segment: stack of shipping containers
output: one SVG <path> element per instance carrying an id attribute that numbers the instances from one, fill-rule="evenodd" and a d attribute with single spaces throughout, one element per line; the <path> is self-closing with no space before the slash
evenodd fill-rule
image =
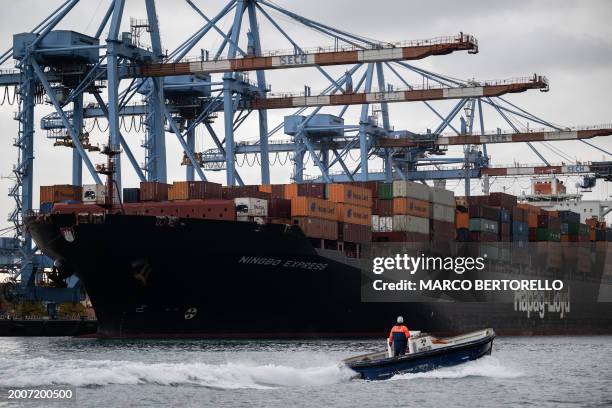
<path id="1" fill-rule="evenodd" d="M 321 184 L 321 188 L 296 188 L 291 185 L 285 189 L 285 196 L 291 200 L 291 223 L 300 227 L 307 237 L 320 240 L 320 246 L 324 248 L 329 246 L 330 243 L 325 241 L 338 241 L 338 204 L 324 199 L 324 189 Z M 300 195 L 302 194 L 312 194 L 310 195 Z"/>
<path id="2" fill-rule="evenodd" d="M 452 242 L 456 239 L 455 216 L 456 207 L 454 193 L 451 191 L 440 188 L 434 187 L 429 189 L 430 215 L 430 236 L 432 244 L 432 249 L 437 250 L 446 250 L 450 242 Z"/>
<path id="3" fill-rule="evenodd" d="M 373 241 L 388 241 L 392 237 L 393 225 L 393 183 L 378 183 L 376 188 L 373 192 L 372 221 Z"/>
<path id="4" fill-rule="evenodd" d="M 330 184 L 326 186 L 326 195 L 328 200 L 337 204 L 338 224 L 338 241 L 352 244 L 363 244 L 372 240 L 372 207 L 373 201 L 371 189 L 350 184 Z"/>
<path id="5" fill-rule="evenodd" d="M 423 184 L 407 181 L 394 181 L 393 186 L 393 224 L 392 228 L 398 237 L 398 241 L 417 242 L 424 242 L 429 241 L 430 227 L 430 188 Z"/>
<path id="6" fill-rule="evenodd" d="M 55 204 L 62 203 L 71 204 L 80 203 L 82 199 L 82 186 L 64 185 L 54 185 L 52 186 L 40 186 L 40 211 L 45 214 L 47 214 L 51 212 Z"/>
<path id="7" fill-rule="evenodd" d="M 171 185 L 157 182 L 142 182 L 139 188 L 124 188 L 122 206 L 116 205 L 113 211 L 136 215 L 164 216 L 286 224 L 299 226 L 315 247 L 343 250 L 349 254 L 358 254 L 361 245 L 370 242 L 408 242 L 431 243 L 431 249 L 447 248 L 449 242 L 478 242 L 478 256 L 487 253 L 488 258 L 517 263 L 526 262 L 529 258 L 529 245 L 539 253 L 546 253 L 547 262 L 557 263 L 563 257 L 554 254 L 560 248 L 549 243 L 567 243 L 601 241 L 612 241 L 612 229 L 595 219 L 580 223 L 580 215 L 569 211 L 547 211 L 531 204 L 518 204 L 515 196 L 502 193 L 493 193 L 488 196 L 454 197 L 454 192 L 410 181 L 337 183 L 333 184 L 314 183 L 275 185 L 256 185 L 223 187 L 219 184 L 202 181 L 181 181 Z M 42 213 L 57 212 L 105 212 L 99 198 L 85 197 L 85 193 L 105 187 L 57 185 L 41 187 L 41 209 Z"/>

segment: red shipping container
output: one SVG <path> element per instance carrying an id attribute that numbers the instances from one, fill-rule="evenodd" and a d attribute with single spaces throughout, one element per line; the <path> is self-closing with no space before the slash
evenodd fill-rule
<path id="1" fill-rule="evenodd" d="M 285 198 L 290 199 L 296 197 L 311 197 L 323 199 L 325 198 L 325 184 L 321 183 L 303 183 L 299 184 L 289 184 L 285 185 L 284 192 Z"/>
<path id="2" fill-rule="evenodd" d="M 490 206 L 503 208 L 511 211 L 513 207 L 517 204 L 517 197 L 506 193 L 496 192 L 489 195 L 488 205 Z"/>
<path id="3" fill-rule="evenodd" d="M 500 235 L 503 237 L 508 237 L 510 236 L 511 228 L 511 224 L 509 223 L 500 223 Z"/>
<path id="4" fill-rule="evenodd" d="M 372 211 L 374 215 L 388 216 L 392 216 L 393 214 L 393 200 L 388 200 L 374 199 L 373 211 Z"/>
<path id="5" fill-rule="evenodd" d="M 483 218 L 492 221 L 498 221 L 500 217 L 500 210 L 497 208 L 485 205 L 470 205 L 469 210 L 469 214 L 471 218 Z"/>
<path id="6" fill-rule="evenodd" d="M 339 223 L 338 230 L 338 240 L 345 242 L 360 243 L 371 242 L 372 238 L 372 232 L 370 226 L 364 225 L 351 224 L 343 223 Z"/>
<path id="7" fill-rule="evenodd" d="M 221 199 L 221 190 L 222 186 L 221 184 L 204 181 L 191 181 L 193 182 L 188 182 L 189 196 L 190 199 Z"/>
<path id="8" fill-rule="evenodd" d="M 291 218 L 291 200 L 280 198 L 270 198 L 268 201 L 268 216 L 272 218 Z"/>
<path id="9" fill-rule="evenodd" d="M 233 200 L 234 198 L 249 197 L 270 200 L 271 194 L 260 190 L 258 185 L 248 185 L 246 186 L 226 186 L 222 187 L 221 192 L 222 199 L 229 200 Z"/>
<path id="10" fill-rule="evenodd" d="M 168 198 L 168 188 L 171 186 L 168 184 L 148 181 L 146 182 L 140 182 L 140 197 L 141 201 L 166 201 Z"/>
<path id="11" fill-rule="evenodd" d="M 455 239 L 456 231 L 455 224 L 443 221 L 434 220 L 430 220 L 430 234 L 437 239 L 446 239 L 451 240 Z"/>
<path id="12" fill-rule="evenodd" d="M 547 212 L 543 212 L 543 213 L 537 216 L 538 222 L 538 228 L 547 228 L 553 232 L 560 232 L 561 222 L 560 218 L 553 216 Z"/>
<path id="13" fill-rule="evenodd" d="M 292 224 L 299 227 L 307 237 L 313 238 L 333 240 L 337 240 L 338 236 L 338 222 L 334 221 L 308 217 L 292 217 Z"/>
<path id="14" fill-rule="evenodd" d="M 530 226 L 529 231 L 529 241 L 532 242 L 536 242 L 537 240 L 537 228 L 531 228 Z"/>

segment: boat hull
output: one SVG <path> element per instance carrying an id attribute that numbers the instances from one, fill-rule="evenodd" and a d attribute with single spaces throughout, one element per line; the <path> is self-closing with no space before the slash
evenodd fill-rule
<path id="1" fill-rule="evenodd" d="M 493 326 L 499 334 L 588 334 L 612 332 L 612 307 L 594 298 L 575 299 L 570 312 L 563 315 L 548 313 L 543 318 L 518 310 L 513 297 L 494 303 L 432 301 L 395 303 L 362 301 L 362 270 L 350 260 L 337 259 L 317 250 L 298 228 L 281 225 L 258 225 L 254 223 L 121 215 L 109 215 L 83 219 L 73 214 L 54 214 L 27 218 L 25 223 L 40 249 L 58 262 L 65 274 L 76 274 L 84 285 L 95 309 L 98 321 L 98 336 L 113 338 L 302 338 L 379 337 L 386 334 L 398 315 L 403 315 L 409 327 L 432 333 L 457 333 Z"/>
<path id="2" fill-rule="evenodd" d="M 493 334 L 478 340 L 468 343 L 435 350 L 426 351 L 394 358 L 389 358 L 379 361 L 349 365 L 350 368 L 359 374 L 359 378 L 367 380 L 384 380 L 400 374 L 415 373 L 431 371 L 439 368 L 450 367 L 478 359 L 486 355 L 491 354 L 493 342 L 495 335 Z"/>

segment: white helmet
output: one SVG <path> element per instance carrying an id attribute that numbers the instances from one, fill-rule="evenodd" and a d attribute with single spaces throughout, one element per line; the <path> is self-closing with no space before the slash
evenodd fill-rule
<path id="1" fill-rule="evenodd" d="M 402 316 L 398 316 L 397 319 L 397 323 L 399 324 L 403 324 L 404 322 L 404 320 Z"/>

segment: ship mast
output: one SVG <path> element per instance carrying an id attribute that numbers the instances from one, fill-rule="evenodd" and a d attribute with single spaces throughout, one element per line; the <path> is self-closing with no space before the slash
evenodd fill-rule
<path id="1" fill-rule="evenodd" d="M 110 135 L 109 137 L 108 144 L 104 147 L 100 153 L 107 156 L 107 164 L 97 164 L 96 169 L 97 173 L 102 174 L 106 176 L 106 191 L 104 203 L 104 207 L 107 213 L 111 212 L 113 208 L 114 189 L 118 187 L 115 181 L 114 176 L 116 170 L 115 159 L 121 152 L 119 149 L 114 149 L 111 145 Z M 116 193 L 119 197 L 119 192 Z M 121 208 L 122 212 L 123 208 Z"/>

